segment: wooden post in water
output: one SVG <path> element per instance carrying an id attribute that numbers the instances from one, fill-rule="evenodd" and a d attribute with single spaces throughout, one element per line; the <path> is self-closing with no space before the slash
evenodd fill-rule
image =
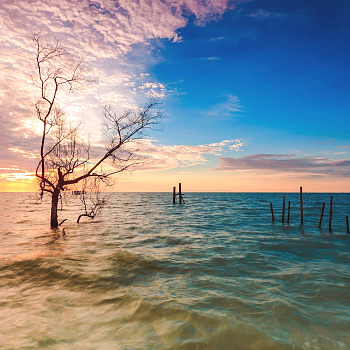
<path id="1" fill-rule="evenodd" d="M 182 204 L 182 198 L 181 187 L 181 183 L 179 183 L 179 204 Z"/>
<path id="2" fill-rule="evenodd" d="M 321 229 L 321 226 L 324 213 L 325 206 L 325 202 L 323 202 L 322 206 L 320 219 L 318 228 Z"/>
<path id="3" fill-rule="evenodd" d="M 300 211 L 301 221 L 301 225 L 303 225 L 303 207 L 302 192 L 302 187 L 300 187 Z"/>
<path id="4" fill-rule="evenodd" d="M 290 206 L 291 202 L 289 200 L 288 203 L 288 207 L 287 220 L 287 224 L 291 223 L 290 222 Z"/>
<path id="5" fill-rule="evenodd" d="M 284 223 L 285 213 L 285 195 L 283 195 L 283 199 L 282 212 L 282 223 Z"/>
<path id="6" fill-rule="evenodd" d="M 332 219 L 333 203 L 333 196 L 331 196 L 330 199 L 330 204 L 329 219 L 329 232 L 333 231 L 332 230 Z"/>
<path id="7" fill-rule="evenodd" d="M 173 187 L 173 204 L 176 204 L 176 187 Z"/>
<path id="8" fill-rule="evenodd" d="M 270 203 L 270 207 L 272 216 L 272 222 L 276 221 L 275 220 L 274 216 L 273 207 L 272 203 Z"/>
<path id="9" fill-rule="evenodd" d="M 346 222 L 347 230 L 347 234 L 349 234 L 350 233 L 349 228 L 349 218 L 350 217 L 346 216 Z"/>

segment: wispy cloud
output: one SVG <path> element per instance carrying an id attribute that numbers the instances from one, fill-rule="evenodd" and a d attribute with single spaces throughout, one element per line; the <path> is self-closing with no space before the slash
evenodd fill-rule
<path id="1" fill-rule="evenodd" d="M 261 9 L 259 9 L 255 12 L 250 14 L 249 17 L 256 19 L 263 19 L 269 17 L 276 17 L 280 18 L 285 17 L 285 14 L 283 13 L 273 12 L 269 12 L 265 10 Z"/>
<path id="2" fill-rule="evenodd" d="M 207 60 L 212 61 L 218 60 L 221 60 L 221 58 L 219 57 L 207 57 L 203 59 Z"/>
<path id="3" fill-rule="evenodd" d="M 222 40 L 226 39 L 222 36 L 218 37 L 214 37 L 209 40 L 209 41 L 213 42 L 214 41 Z"/>
<path id="4" fill-rule="evenodd" d="M 268 17 L 272 15 L 273 14 L 262 9 L 260 9 L 255 12 L 250 14 L 249 17 L 256 18 L 263 18 Z"/>
<path id="5" fill-rule="evenodd" d="M 229 94 L 225 96 L 225 101 L 215 105 L 211 106 L 208 111 L 207 114 L 214 117 L 221 118 L 237 117 L 240 113 L 244 111 L 244 108 L 241 106 L 239 98 L 237 96 L 230 94 Z"/>
<path id="6" fill-rule="evenodd" d="M 256 154 L 237 158 L 228 157 L 220 159 L 220 163 L 217 170 L 232 171 L 238 170 L 249 171 L 281 172 L 286 173 L 304 175 L 311 175 L 321 177 L 329 176 L 346 177 L 350 177 L 350 159 L 338 160 L 319 156 L 301 157 L 294 154 Z"/>
<path id="7" fill-rule="evenodd" d="M 215 143 L 200 145 L 163 145 L 155 141 L 149 140 L 144 140 L 137 145 L 137 153 L 147 159 L 146 163 L 138 170 L 167 170 L 177 168 L 191 167 L 206 164 L 210 161 L 206 156 L 210 155 L 219 156 L 225 153 L 235 151 L 241 151 L 247 142 L 245 139 L 233 139 L 231 140 L 225 140 Z"/>

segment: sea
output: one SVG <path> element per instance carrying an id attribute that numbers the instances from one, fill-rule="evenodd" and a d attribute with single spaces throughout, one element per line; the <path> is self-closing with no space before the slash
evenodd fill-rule
<path id="1" fill-rule="evenodd" d="M 79 224 L 75 222 L 81 211 L 79 197 L 68 193 L 63 199 L 59 219 L 67 219 L 56 231 L 49 228 L 49 198 L 39 201 L 36 193 L 0 193 L 0 349 L 115 350 L 148 349 L 215 350 L 334 349 L 341 350 L 350 349 L 350 237 L 347 233 L 346 215 L 350 215 L 350 193 L 303 193 L 304 222 L 301 226 L 299 193 L 286 193 L 285 223 L 281 223 L 283 193 L 185 193 L 185 204 L 172 204 L 172 193 L 110 193 L 108 202 L 99 216 L 92 219 L 84 217 Z M 329 232 L 330 195 L 333 197 L 332 231 Z M 322 227 L 318 228 L 323 201 L 325 205 Z M 273 223 L 269 203 L 273 204 L 275 219 Z M 288 201 L 290 204 L 290 220 L 287 224 Z"/>

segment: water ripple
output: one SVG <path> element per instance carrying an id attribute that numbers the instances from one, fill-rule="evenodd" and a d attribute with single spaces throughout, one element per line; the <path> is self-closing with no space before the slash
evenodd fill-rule
<path id="1" fill-rule="evenodd" d="M 0 193 L 1 230 L 0 271 L 1 349 L 250 349 L 350 349 L 350 240 L 345 231 L 345 219 L 350 202 L 350 194 L 334 194 L 334 214 L 332 235 L 327 230 L 326 216 L 322 230 L 317 229 L 321 203 L 329 201 L 329 194 L 305 194 L 305 224 L 302 228 L 299 223 L 298 194 L 287 194 L 287 199 L 292 201 L 291 221 L 289 225 L 280 223 L 282 194 L 188 193 L 185 205 L 171 205 L 171 194 L 153 193 L 112 194 L 110 204 L 98 219 L 75 224 L 79 212 L 75 196 L 68 196 L 66 209 L 60 216 L 68 219 L 65 224 L 66 240 L 61 237 L 61 229 L 52 231 L 48 228 L 49 204 L 46 200 L 40 207 L 36 205 L 34 194 L 12 194 Z M 271 223 L 269 202 L 274 202 L 276 221 Z"/>

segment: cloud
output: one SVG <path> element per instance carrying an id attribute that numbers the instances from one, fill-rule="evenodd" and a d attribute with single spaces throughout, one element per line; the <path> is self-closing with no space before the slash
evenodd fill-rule
<path id="1" fill-rule="evenodd" d="M 11 167 L 13 162 L 17 167 L 21 158 L 23 167 L 27 168 L 28 164 L 21 155 L 8 149 L 16 147 L 29 152 L 36 152 L 39 144 L 38 140 L 39 136 L 34 104 L 40 92 L 25 81 L 30 74 L 35 74 L 35 51 L 31 36 L 39 32 L 44 41 L 52 42 L 54 38 L 60 39 L 68 51 L 87 60 L 91 68 L 91 77 L 96 79 L 99 83 L 90 86 L 82 95 L 60 95 L 61 107 L 74 118 L 82 117 L 87 121 L 83 126 L 85 131 L 99 133 L 98 115 L 101 103 L 108 101 L 118 101 L 121 105 L 130 106 L 139 104 L 141 99 L 150 96 L 166 97 L 167 87 L 154 79 L 148 72 L 149 65 L 153 64 L 152 51 L 157 45 L 156 38 L 180 43 L 181 39 L 177 33 L 178 29 L 187 25 L 189 17 L 194 18 L 196 24 L 202 26 L 209 21 L 220 19 L 224 12 L 234 7 L 234 2 L 226 0 L 150 0 L 56 0 L 2 0 L 0 8 L 0 109 L 1 135 L 0 166 L 4 168 Z M 133 62 L 129 62 L 127 56 L 132 50 L 134 54 Z"/>
<path id="2" fill-rule="evenodd" d="M 221 58 L 217 57 L 205 57 L 207 58 L 203 58 L 210 61 L 217 60 L 221 60 Z"/>
<path id="3" fill-rule="evenodd" d="M 226 38 L 222 36 L 219 37 L 214 37 L 209 40 L 211 42 L 220 40 L 224 40 Z"/>
<path id="4" fill-rule="evenodd" d="M 207 112 L 208 115 L 219 118 L 223 118 L 236 117 L 240 114 L 237 114 L 243 112 L 244 108 L 241 106 L 239 98 L 237 96 L 230 94 L 229 94 L 225 96 L 225 101 L 216 105 L 211 106 Z"/>
<path id="5" fill-rule="evenodd" d="M 350 159 L 338 160 L 318 156 L 302 157 L 292 154 L 255 154 L 238 158 L 227 157 L 225 158 L 221 158 L 217 170 L 232 171 L 241 170 L 245 171 L 274 172 L 296 174 L 308 176 L 315 176 L 324 177 L 329 176 L 346 177 L 350 177 Z"/>
<path id="6" fill-rule="evenodd" d="M 266 11 L 261 9 L 260 9 L 255 12 L 249 15 L 249 17 L 256 18 L 263 18 L 268 17 L 272 15 L 272 13 Z"/>
<path id="7" fill-rule="evenodd" d="M 146 82 L 137 87 L 139 88 L 138 89 L 145 91 L 145 93 L 147 96 L 159 98 L 164 98 L 165 96 L 166 87 L 161 83 L 157 82 Z"/>
<path id="8" fill-rule="evenodd" d="M 157 38 L 179 41 L 177 29 L 186 26 L 189 16 L 194 15 L 196 25 L 204 25 L 209 21 L 220 19 L 224 12 L 233 7 L 232 3 L 228 6 L 228 0 L 208 0 L 204 2 L 199 0 L 170 0 L 166 1 L 158 0 L 149 1 L 115 0 L 94 1 L 82 0 L 58 0 L 54 2 L 47 0 L 2 0 L 2 5 L 0 10 L 1 20 L 1 31 L 8 34 L 1 40 L 9 45 L 22 46 L 26 41 L 24 34 L 40 30 L 44 33 L 53 33 L 59 37 L 65 37 L 70 40 L 72 49 L 81 50 L 85 53 L 89 53 L 93 57 L 103 58 L 114 57 L 127 53 L 134 44 Z"/>
<path id="9" fill-rule="evenodd" d="M 273 12 L 269 12 L 262 9 L 259 9 L 255 12 L 250 14 L 249 17 L 256 19 L 263 19 L 269 17 L 275 17 L 282 18 L 286 16 L 284 13 Z"/>
<path id="10" fill-rule="evenodd" d="M 144 140 L 137 145 L 137 153 L 147 159 L 146 163 L 142 165 L 142 170 L 169 170 L 169 169 L 189 167 L 206 164 L 210 161 L 204 156 L 209 155 L 221 156 L 224 153 L 234 151 L 240 151 L 246 143 L 246 139 L 233 139 L 231 140 L 224 140 L 220 142 L 202 145 L 163 145 L 154 141 L 148 140 Z"/>
<path id="11" fill-rule="evenodd" d="M 208 155 L 221 156 L 225 153 L 235 151 L 241 151 L 243 146 L 247 143 L 245 139 L 239 139 L 225 140 L 215 143 L 200 145 L 163 145 L 153 140 L 145 139 L 128 145 L 135 151 L 136 156 L 145 159 L 144 165 L 135 168 L 135 171 L 151 171 L 166 170 L 178 168 L 184 168 L 207 164 L 209 160 L 206 156 Z M 28 145 L 22 144 L 22 148 L 16 147 L 4 149 L 0 154 L 3 158 L 3 165 L 0 169 L 0 177 L 6 178 L 7 176 L 13 179 L 21 177 L 23 173 L 31 175 L 37 164 L 36 154 L 28 150 Z M 90 151 L 96 157 L 104 153 L 105 149 L 101 146 L 93 146 Z M 103 167 L 108 168 L 108 161 Z"/>

